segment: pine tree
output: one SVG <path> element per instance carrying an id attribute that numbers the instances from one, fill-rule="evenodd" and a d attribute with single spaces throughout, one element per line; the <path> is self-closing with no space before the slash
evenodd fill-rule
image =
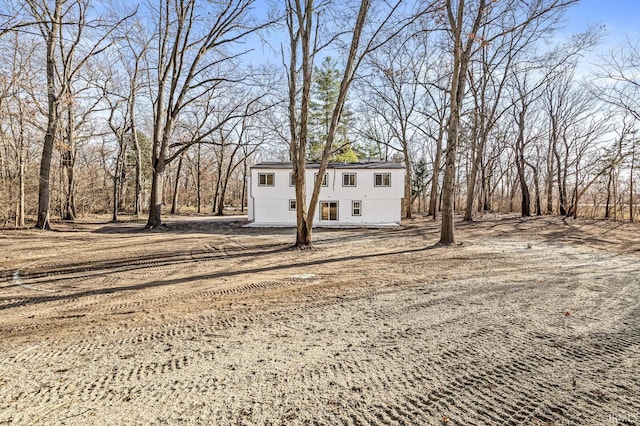
<path id="1" fill-rule="evenodd" d="M 314 71 L 315 77 L 313 82 L 312 97 L 310 104 L 310 130 L 308 161 L 319 161 L 322 156 L 330 124 L 331 118 L 338 96 L 342 74 L 336 67 L 335 61 L 330 57 L 326 57 L 323 61 L 321 67 L 315 67 Z M 348 128 L 351 122 L 353 114 L 346 106 L 342 112 L 338 129 L 332 148 L 333 154 L 331 160 L 339 162 L 357 162 L 358 158 L 351 146 L 351 142 L 348 137 Z"/>

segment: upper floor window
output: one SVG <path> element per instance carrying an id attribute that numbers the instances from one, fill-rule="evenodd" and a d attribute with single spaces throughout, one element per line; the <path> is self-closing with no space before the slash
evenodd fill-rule
<path id="1" fill-rule="evenodd" d="M 296 182 L 294 175 L 292 171 L 290 174 L 289 172 L 289 186 L 294 187 L 295 185 L 295 180 Z"/>
<path id="2" fill-rule="evenodd" d="M 324 187 L 328 187 L 328 173 L 325 173 L 323 177 L 321 186 Z M 315 180 L 317 180 L 318 174 L 317 172 L 314 176 Z"/>
<path id="3" fill-rule="evenodd" d="M 346 187 L 355 187 L 356 185 L 356 174 L 354 173 L 343 173 L 342 178 L 343 176 L 343 186 Z"/>
<path id="4" fill-rule="evenodd" d="M 374 175 L 374 186 L 379 187 L 384 186 L 386 187 L 391 186 L 390 182 L 391 178 L 391 174 L 389 173 L 377 173 L 375 174 Z"/>
<path id="5" fill-rule="evenodd" d="M 274 173 L 259 173 L 258 176 L 258 186 L 274 186 L 275 178 Z"/>

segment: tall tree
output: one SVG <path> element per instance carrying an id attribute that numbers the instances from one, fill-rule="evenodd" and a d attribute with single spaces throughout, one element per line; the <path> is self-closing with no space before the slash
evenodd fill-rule
<path id="1" fill-rule="evenodd" d="M 333 4 L 331 1 L 317 4 L 312 0 L 286 0 L 286 20 L 289 36 L 289 63 L 287 69 L 289 104 L 290 156 L 293 166 L 293 176 L 295 181 L 297 230 L 295 246 L 301 248 L 312 247 L 312 230 L 314 217 L 318 202 L 322 179 L 316 179 L 309 204 L 306 203 L 306 164 L 308 147 L 311 88 L 313 79 L 313 65 L 316 54 L 338 36 L 318 33 L 319 29 L 326 29 L 326 22 L 319 22 Z M 347 50 L 344 68 L 335 104 L 331 112 L 331 117 L 318 171 L 319 177 L 325 173 L 330 159 L 343 110 L 349 89 L 363 60 L 369 53 L 382 45 L 389 37 L 380 38 L 381 30 L 387 26 L 393 14 L 402 5 L 402 0 L 390 5 L 388 10 L 380 15 L 380 23 L 367 35 L 368 39 L 361 44 L 362 38 L 368 18 L 370 4 L 370 0 L 361 0 L 353 23 L 348 25 L 353 28 Z"/>
<path id="2" fill-rule="evenodd" d="M 418 135 L 425 126 L 425 116 L 418 113 L 422 96 L 419 83 L 420 77 L 427 67 L 426 60 L 426 52 L 419 50 L 424 41 L 417 37 L 398 37 L 371 56 L 368 62 L 371 73 L 363 84 L 363 103 L 371 110 L 379 115 L 385 126 L 389 128 L 393 135 L 394 144 L 389 145 L 402 154 L 405 168 L 404 195 L 404 218 L 412 218 L 412 160 L 419 139 Z"/>
<path id="3" fill-rule="evenodd" d="M 311 93 L 310 116 L 310 145 L 308 155 L 310 161 L 320 161 L 331 123 L 331 116 L 339 95 L 341 74 L 332 58 L 328 56 L 322 62 L 321 67 L 314 67 L 314 76 Z M 347 108 L 343 108 L 332 148 L 332 161 L 340 161 L 353 162 L 357 161 L 357 156 L 353 150 L 348 135 L 353 113 Z"/>
<path id="4" fill-rule="evenodd" d="M 233 113 L 201 135 L 199 140 L 181 144 L 175 152 L 169 153 L 176 124 L 184 110 L 206 95 L 224 90 L 231 83 L 239 83 L 247 77 L 234 72 L 234 59 L 246 51 L 231 52 L 250 35 L 270 25 L 272 20 L 260 23 L 251 22 L 250 12 L 256 0 L 226 0 L 213 3 L 194 0 L 161 1 L 160 9 L 153 11 L 158 18 L 156 23 L 158 44 L 156 48 L 155 77 L 156 83 L 153 88 L 153 171 L 148 221 L 146 227 L 150 229 L 161 226 L 164 173 L 167 166 L 193 143 L 198 143 L 213 134 L 224 121 L 238 116 Z M 204 23 L 200 13 L 205 7 L 210 15 Z"/>
<path id="5" fill-rule="evenodd" d="M 453 70 L 450 87 L 450 104 L 445 162 L 445 173 L 443 185 L 443 208 L 440 244 L 455 244 L 454 219 L 454 200 L 456 169 L 456 160 L 459 144 L 461 125 L 461 115 L 466 92 L 467 76 L 471 60 L 484 48 L 507 34 L 526 28 L 530 31 L 540 31 L 540 21 L 552 20 L 568 6 L 578 0 L 524 0 L 517 3 L 480 0 L 446 0 L 444 7 L 444 22 L 451 39 L 451 60 Z M 492 31 L 484 37 L 478 33 L 482 24 L 498 26 L 496 30 Z"/>
<path id="6" fill-rule="evenodd" d="M 27 0 L 33 24 L 37 26 L 45 42 L 46 54 L 47 101 L 47 124 L 41 160 L 40 175 L 38 216 L 36 227 L 43 229 L 50 229 L 49 213 L 51 164 L 55 139 L 63 119 L 62 110 L 66 111 L 66 142 L 62 157 L 62 164 L 67 173 L 67 202 L 68 212 L 72 217 L 73 175 L 73 152 L 75 148 L 75 135 L 76 129 L 74 105 L 74 93 L 73 82 L 89 60 L 105 51 L 113 41 L 110 36 L 120 25 L 134 14 L 130 14 L 114 22 L 106 22 L 101 18 L 90 19 L 88 15 L 90 0 L 54 0 L 53 4 L 46 0 Z M 77 51 L 81 45 L 86 45 L 82 52 Z M 89 29 L 97 30 L 87 35 Z"/>
<path id="7" fill-rule="evenodd" d="M 454 201 L 456 162 L 460 132 L 460 122 L 467 79 L 467 74 L 471 58 L 474 52 L 475 36 L 486 13 L 486 0 L 481 0 L 470 10 L 465 10 L 465 0 L 446 0 L 446 12 L 448 28 L 453 40 L 452 56 L 453 70 L 451 81 L 449 103 L 449 112 L 445 161 L 445 171 L 443 185 L 442 202 L 443 206 L 440 244 L 450 244 L 455 243 L 454 225 Z M 470 26 L 465 20 L 467 14 L 471 16 Z M 468 26 L 469 32 L 463 32 L 463 28 Z"/>
<path id="8" fill-rule="evenodd" d="M 36 21 L 41 35 L 45 41 L 46 51 L 47 106 L 47 123 L 41 159 L 38 207 L 38 214 L 36 227 L 42 229 L 50 229 L 50 187 L 51 165 L 55 138 L 59 122 L 59 109 L 62 93 L 56 81 L 56 46 L 58 42 L 59 33 L 63 16 L 63 7 L 67 0 L 55 0 L 52 8 L 47 1 L 27 0 L 32 14 Z"/>

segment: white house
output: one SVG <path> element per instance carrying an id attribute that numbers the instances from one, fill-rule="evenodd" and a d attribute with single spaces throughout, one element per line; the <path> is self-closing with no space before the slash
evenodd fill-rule
<path id="1" fill-rule="evenodd" d="M 342 163 L 330 163 L 324 175 L 314 224 L 321 226 L 374 226 L 399 225 L 401 218 L 402 199 L 404 194 L 404 166 L 398 162 L 376 162 Z M 291 163 L 278 162 L 258 163 L 251 168 L 248 199 L 248 217 L 254 226 L 275 226 L 296 225 L 296 209 L 295 190 Z M 317 177 L 320 163 L 306 163 L 306 197 L 307 203 L 311 198 L 314 181 Z"/>

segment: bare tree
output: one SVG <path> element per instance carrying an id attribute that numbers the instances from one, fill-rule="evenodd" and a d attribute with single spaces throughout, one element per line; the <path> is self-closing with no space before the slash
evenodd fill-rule
<path id="1" fill-rule="evenodd" d="M 51 163 L 55 139 L 62 121 L 61 108 L 66 108 L 67 113 L 66 142 L 67 148 L 63 154 L 63 165 L 67 171 L 68 179 L 68 194 L 73 195 L 73 164 L 74 136 L 76 128 L 73 107 L 73 81 L 89 60 L 105 51 L 112 42 L 110 36 L 116 28 L 132 15 L 107 24 L 100 19 L 89 20 L 87 14 L 90 0 L 55 0 L 52 4 L 45 0 L 26 0 L 33 20 L 45 42 L 46 51 L 47 103 L 47 123 L 41 160 L 38 216 L 36 227 L 43 229 L 50 229 L 49 214 Z M 85 32 L 89 27 L 98 30 L 80 56 L 75 57 L 81 42 L 85 42 Z"/>
<path id="2" fill-rule="evenodd" d="M 437 219 L 439 209 L 441 172 L 443 168 L 443 147 L 445 136 L 447 132 L 447 122 L 450 93 L 446 87 L 451 77 L 449 68 L 441 66 L 447 61 L 444 52 L 436 45 L 431 43 L 429 38 L 424 39 L 423 55 L 428 56 L 423 73 L 424 78 L 420 79 L 419 83 L 422 88 L 423 98 L 418 112 L 427 119 L 418 129 L 426 139 L 430 140 L 435 149 L 432 155 L 432 174 L 428 213 L 433 219 Z"/>
<path id="3" fill-rule="evenodd" d="M 113 177 L 112 221 L 116 221 L 120 209 L 125 201 L 125 195 L 127 175 L 128 148 L 132 148 L 135 165 L 133 212 L 136 217 L 140 215 L 142 208 L 142 152 L 140 144 L 137 115 L 138 100 L 143 86 L 142 77 L 143 59 L 151 41 L 144 36 L 141 22 L 137 21 L 119 41 L 117 50 L 111 59 L 101 64 L 103 79 L 101 87 L 102 97 L 108 106 L 109 116 L 107 120 L 108 125 L 115 138 L 118 145 Z"/>
<path id="4" fill-rule="evenodd" d="M 159 10 L 152 11 L 157 15 L 157 40 L 155 69 L 157 73 L 157 83 L 153 89 L 153 173 L 149 214 L 146 227 L 150 229 L 161 226 L 163 180 L 166 166 L 191 144 L 198 143 L 216 131 L 218 127 L 214 126 L 197 141 L 186 142 L 170 156 L 169 149 L 177 121 L 186 108 L 208 93 L 223 90 L 231 83 L 240 83 L 244 77 L 233 73 L 233 59 L 245 52 L 230 53 L 231 49 L 250 35 L 269 25 L 272 21 L 257 24 L 250 21 L 249 13 L 255 0 L 227 0 L 207 5 L 197 0 L 162 1 Z M 207 22 L 201 22 L 199 12 L 202 7 L 210 7 L 211 15 Z M 227 119 L 234 118 L 236 114 L 231 114 Z"/>
<path id="5" fill-rule="evenodd" d="M 51 164 L 54 145 L 54 139 L 59 125 L 59 108 L 62 92 L 57 86 L 55 69 L 56 59 L 56 46 L 58 40 L 65 0 L 55 0 L 52 9 L 48 3 L 35 0 L 27 0 L 32 14 L 38 23 L 38 27 L 46 45 L 47 106 L 47 123 L 41 160 L 38 211 L 36 227 L 42 229 L 50 229 L 49 214 Z"/>
<path id="6" fill-rule="evenodd" d="M 404 198 L 404 218 L 412 218 L 412 184 L 411 180 L 413 153 L 420 132 L 419 128 L 424 128 L 424 116 L 419 113 L 422 95 L 420 91 L 420 73 L 424 72 L 426 66 L 425 62 L 427 55 L 420 49 L 424 42 L 417 37 L 409 36 L 399 36 L 371 56 L 368 62 L 371 73 L 364 81 L 363 90 L 367 92 L 362 98 L 367 107 L 376 113 L 391 131 L 397 144 L 389 145 L 402 154 L 405 167 Z"/>
<path id="7" fill-rule="evenodd" d="M 640 70 L 640 41 L 628 39 L 625 45 L 612 50 L 608 56 L 604 57 L 599 77 L 603 85 L 592 88 L 601 99 L 621 111 L 622 116 L 631 116 L 636 120 L 640 120 L 640 83 L 637 77 Z M 629 148 L 630 159 L 629 166 L 629 211 L 630 221 L 634 221 L 634 177 L 637 137 L 630 137 Z M 607 187 L 607 206 L 605 216 L 609 218 L 609 195 L 613 173 L 613 168 L 609 173 L 609 183 Z M 626 134 L 632 132 L 624 125 L 621 134 Z M 619 155 L 621 161 L 623 157 L 621 147 Z"/>
<path id="8" fill-rule="evenodd" d="M 471 141 L 472 157 L 470 169 L 467 179 L 466 204 L 464 220 L 471 221 L 473 216 L 473 206 L 477 187 L 481 192 L 485 190 L 484 178 L 478 186 L 477 175 L 480 170 L 485 177 L 487 172 L 483 168 L 488 140 L 496 125 L 503 115 L 507 113 L 511 105 L 503 97 L 511 69 L 520 60 L 529 60 L 525 56 L 556 22 L 552 20 L 531 23 L 537 27 L 522 26 L 512 31 L 506 31 L 501 37 L 491 37 L 496 32 L 505 30 L 489 21 L 484 21 L 479 31 L 478 37 L 482 40 L 482 49 L 478 52 L 476 61 L 472 62 L 469 73 L 470 87 L 474 102 L 471 121 L 472 135 Z M 512 15 L 517 9 L 504 11 L 509 15 L 508 23 L 513 21 Z M 487 43 L 487 40 L 493 38 L 493 42 Z M 479 199 L 484 197 L 481 193 Z"/>
<path id="9" fill-rule="evenodd" d="M 327 24 L 320 21 L 320 17 L 332 6 L 332 2 L 325 2 L 317 4 L 312 0 L 297 1 L 287 0 L 285 17 L 289 34 L 289 62 L 287 69 L 289 104 L 290 155 L 295 183 L 297 214 L 297 229 L 295 246 L 299 248 L 307 248 L 312 246 L 312 233 L 313 221 L 318 202 L 322 180 L 318 178 L 314 184 L 311 199 L 307 206 L 306 199 L 306 174 L 307 140 L 309 133 L 309 107 L 314 57 L 317 53 L 334 40 L 339 39 L 340 34 L 330 36 L 326 39 L 318 32 Z M 361 0 L 353 24 L 345 24 L 354 27 L 348 45 L 343 74 L 335 105 L 333 109 L 318 172 L 319 177 L 325 173 L 331 156 L 334 141 L 349 89 L 362 62 L 368 54 L 378 48 L 395 35 L 393 32 L 380 39 L 381 32 L 388 24 L 393 14 L 402 5 L 402 0 L 392 3 L 387 11 L 381 13 L 380 23 L 375 26 L 361 46 L 361 41 L 368 20 L 370 0 Z"/>
<path id="10" fill-rule="evenodd" d="M 453 70 L 450 92 L 450 100 L 445 167 L 445 175 L 443 185 L 443 213 L 440 244 L 455 244 L 454 225 L 454 199 L 456 168 L 456 159 L 460 134 L 460 122 L 470 62 L 477 52 L 507 34 L 529 26 L 534 31 L 540 27 L 539 22 L 543 20 L 550 20 L 568 6 L 576 2 L 576 0 L 528 0 L 517 3 L 507 2 L 490 2 L 479 0 L 468 3 L 464 0 L 446 0 L 445 5 L 445 23 L 452 40 L 451 47 Z M 491 31 L 484 39 L 478 34 L 482 23 L 500 25 L 498 31 Z M 503 21 L 511 23 L 504 27 Z M 503 20 L 507 15 L 513 18 Z"/>
<path id="11" fill-rule="evenodd" d="M 442 195 L 443 201 L 443 206 L 440 244 L 455 244 L 454 225 L 454 200 L 456 165 L 456 160 L 460 131 L 460 121 L 467 80 L 467 74 L 472 55 L 474 51 L 475 37 L 485 14 L 487 5 L 486 0 L 480 0 L 473 10 L 465 10 L 465 0 L 446 0 L 446 10 L 447 24 L 453 40 L 452 54 L 453 58 L 453 70 L 451 80 L 449 112 L 445 161 L 445 170 Z M 463 31 L 464 26 L 468 28 L 466 40 Z M 470 23 L 465 22 L 468 15 L 471 17 Z"/>
<path id="12" fill-rule="evenodd" d="M 605 80 L 604 85 L 599 92 L 602 99 L 609 103 L 629 112 L 637 119 L 640 120 L 640 82 L 637 77 L 640 70 L 640 41 L 628 39 L 625 45 L 611 51 L 608 56 L 602 58 L 603 62 L 601 69 L 600 78 Z"/>

